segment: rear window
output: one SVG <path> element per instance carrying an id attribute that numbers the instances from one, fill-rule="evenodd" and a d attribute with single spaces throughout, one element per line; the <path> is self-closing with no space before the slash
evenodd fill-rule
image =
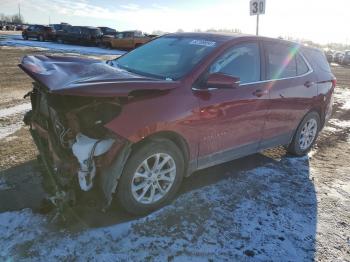
<path id="1" fill-rule="evenodd" d="M 282 43 L 266 42 L 265 44 L 265 48 L 267 63 L 267 79 L 269 80 L 285 78 L 291 77 L 295 77 L 297 74 L 297 68 L 295 56 L 296 52 L 296 47 L 280 44 Z"/>
<path id="2" fill-rule="evenodd" d="M 316 69 L 327 72 L 331 73 L 331 69 L 327 60 L 323 52 L 319 50 L 315 49 L 308 48 L 304 48 L 302 51 L 308 61 L 314 69 Z"/>
<path id="3" fill-rule="evenodd" d="M 299 54 L 298 54 L 296 58 L 297 68 L 297 73 L 298 77 L 300 75 L 306 74 L 309 70 L 309 69 L 303 57 Z"/>

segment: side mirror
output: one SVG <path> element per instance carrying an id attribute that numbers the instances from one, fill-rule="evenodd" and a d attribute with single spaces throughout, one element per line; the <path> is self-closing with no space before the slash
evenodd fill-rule
<path id="1" fill-rule="evenodd" d="M 232 89 L 239 87 L 240 83 L 240 78 L 238 77 L 228 75 L 219 73 L 213 73 L 208 76 L 206 83 L 206 84 L 208 88 L 234 88 Z"/>

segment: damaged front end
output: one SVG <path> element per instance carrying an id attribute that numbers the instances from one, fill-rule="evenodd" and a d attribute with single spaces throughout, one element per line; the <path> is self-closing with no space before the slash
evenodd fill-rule
<path id="1" fill-rule="evenodd" d="M 129 118 L 124 113 L 140 97 L 151 97 L 155 94 L 164 94 L 181 85 L 175 81 L 169 81 L 136 74 L 120 68 L 111 66 L 98 60 L 74 57 L 36 55 L 24 57 L 19 67 L 35 81 L 33 89 L 28 95 L 31 99 L 32 109 L 25 117 L 24 122 L 30 126 L 31 133 L 39 150 L 43 164 L 53 186 L 50 194 L 54 196 L 50 200 L 55 203 L 74 201 L 75 191 L 89 191 L 96 185 L 100 185 L 107 204 L 111 203 L 112 195 L 115 191 L 126 161 L 131 151 L 131 144 L 140 141 L 130 139 L 132 132 L 136 133 L 136 128 L 126 122 Z M 116 126 L 114 122 L 117 117 L 123 120 Z M 134 121 L 138 111 L 134 109 L 132 113 Z M 120 126 L 121 122 L 126 126 Z"/>
<path id="2" fill-rule="evenodd" d="M 55 205 L 75 201 L 75 193 L 77 189 L 85 191 L 91 190 L 98 175 L 98 180 L 108 204 L 111 202 L 113 193 L 124 164 L 130 152 L 130 143 L 107 129 L 104 125 L 120 114 L 123 102 L 121 98 L 101 98 L 52 94 L 42 85 L 36 82 L 32 90 L 29 94 L 33 109 L 25 115 L 24 122 L 29 125 L 32 136 L 39 150 L 42 161 L 50 180 L 50 190 L 51 200 Z M 113 166 L 114 162 L 119 162 L 117 170 Z"/>

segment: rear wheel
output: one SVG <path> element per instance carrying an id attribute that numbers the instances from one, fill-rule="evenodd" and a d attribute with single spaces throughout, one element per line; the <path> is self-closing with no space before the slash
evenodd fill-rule
<path id="1" fill-rule="evenodd" d="M 120 204 L 129 212 L 135 214 L 146 214 L 161 207 L 170 201 L 175 195 L 182 181 L 184 172 L 184 159 L 180 150 L 171 140 L 162 139 L 160 140 L 152 141 L 145 144 L 135 151 L 128 161 L 119 182 L 117 192 L 117 198 Z"/>
<path id="2" fill-rule="evenodd" d="M 321 123 L 319 114 L 316 112 L 311 112 L 306 115 L 296 131 L 292 141 L 288 148 L 288 152 L 294 155 L 298 156 L 302 156 L 306 154 L 310 151 L 316 140 L 320 129 L 320 123 Z"/>

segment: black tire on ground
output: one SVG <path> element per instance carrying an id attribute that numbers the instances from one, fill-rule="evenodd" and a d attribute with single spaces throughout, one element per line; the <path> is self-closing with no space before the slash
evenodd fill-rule
<path id="1" fill-rule="evenodd" d="M 103 43 L 103 47 L 108 49 L 112 49 L 112 47 L 111 43 Z"/>
<path id="2" fill-rule="evenodd" d="M 318 113 L 314 111 L 310 111 L 304 118 L 299 125 L 295 133 L 292 141 L 288 147 L 287 149 L 288 153 L 289 153 L 296 156 L 302 156 L 307 154 L 311 149 L 317 139 L 320 129 L 321 125 L 321 121 L 320 117 Z M 303 149 L 301 148 L 300 141 L 302 131 L 305 126 L 311 119 L 315 120 L 317 124 L 317 127 L 316 134 L 312 142 L 307 148 Z"/>
<path id="3" fill-rule="evenodd" d="M 149 213 L 169 203 L 175 196 L 180 186 L 184 176 L 184 167 L 185 165 L 183 156 L 180 149 L 171 141 L 167 139 L 159 139 L 147 142 L 135 150 L 129 158 L 126 164 L 118 185 L 116 197 L 120 205 L 128 212 L 137 215 L 141 215 Z M 176 173 L 174 181 L 169 190 L 161 199 L 151 204 L 146 204 L 138 202 L 133 196 L 131 188 L 134 175 L 137 169 L 144 160 L 157 153 L 162 153 L 167 154 L 173 158 L 176 168 Z"/>
<path id="4" fill-rule="evenodd" d="M 28 36 L 27 35 L 23 35 L 23 38 L 24 40 L 28 40 Z"/>

